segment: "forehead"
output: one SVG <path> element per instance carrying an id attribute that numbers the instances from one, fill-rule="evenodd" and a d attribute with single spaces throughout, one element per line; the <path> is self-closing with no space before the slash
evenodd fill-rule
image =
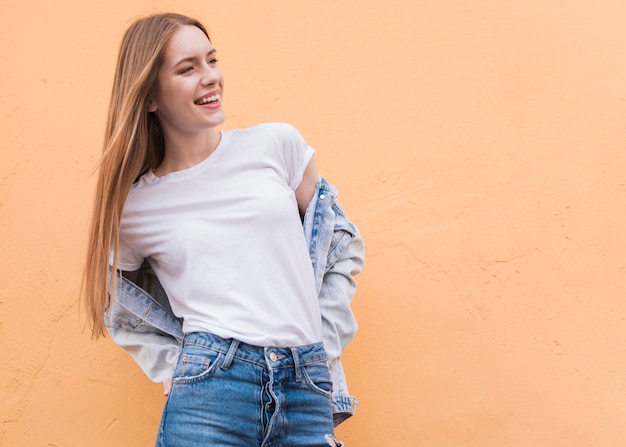
<path id="1" fill-rule="evenodd" d="M 193 57 L 200 55 L 205 55 L 214 49 L 206 35 L 196 26 L 183 26 L 176 30 L 168 42 L 165 49 L 165 64 L 175 64 L 178 60 L 186 58 Z"/>

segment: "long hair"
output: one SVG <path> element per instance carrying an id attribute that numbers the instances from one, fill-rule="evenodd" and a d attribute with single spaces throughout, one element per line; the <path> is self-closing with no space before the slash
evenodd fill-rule
<path id="1" fill-rule="evenodd" d="M 132 185 L 147 170 L 154 168 L 164 159 L 164 141 L 161 128 L 155 113 L 148 112 L 148 104 L 155 96 L 157 89 L 157 75 L 163 61 L 166 46 L 173 34 L 182 26 L 196 26 L 209 38 L 207 31 L 198 21 L 182 15 L 169 13 L 154 15 L 137 20 L 127 30 L 122 41 L 117 62 L 103 144 L 103 153 L 100 161 L 95 199 L 88 236 L 87 256 L 81 289 L 81 293 L 93 339 L 106 335 L 104 317 L 110 301 L 109 291 L 116 287 L 120 223 L 125 201 Z M 113 268 L 109 279 L 109 266 L 110 262 Z"/>

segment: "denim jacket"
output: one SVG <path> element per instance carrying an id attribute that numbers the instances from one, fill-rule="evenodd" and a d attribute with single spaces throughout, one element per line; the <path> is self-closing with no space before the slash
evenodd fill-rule
<path id="1" fill-rule="evenodd" d="M 357 331 L 357 324 L 350 306 L 356 287 L 354 276 L 363 269 L 364 261 L 364 243 L 357 228 L 345 216 L 337 199 L 337 190 L 324 179 L 320 178 L 313 197 L 307 208 L 303 223 L 304 232 L 313 268 L 322 320 L 322 338 L 328 358 L 333 390 L 333 418 L 336 425 L 353 415 L 357 405 L 356 398 L 349 395 L 340 355 Z M 123 277 L 118 277 L 116 289 L 105 315 L 105 323 L 113 340 L 128 352 L 151 381 L 162 382 L 171 378 L 181 347 L 183 338 L 182 321 L 174 316 L 163 288 L 148 264 L 144 263 L 140 270 L 139 279 L 134 283 Z"/>

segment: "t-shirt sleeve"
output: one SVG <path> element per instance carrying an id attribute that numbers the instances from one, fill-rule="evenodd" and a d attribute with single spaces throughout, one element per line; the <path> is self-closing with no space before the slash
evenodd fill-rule
<path id="1" fill-rule="evenodd" d="M 117 267 L 118 270 L 127 271 L 134 271 L 140 268 L 143 262 L 143 258 L 135 252 L 132 249 L 127 242 L 122 234 L 120 237 L 118 258 Z M 110 265 L 113 265 L 113 259 L 114 257 L 113 250 L 111 250 L 109 262 Z"/>
<path id="2" fill-rule="evenodd" d="M 287 176 L 287 182 L 291 189 L 296 190 L 301 182 L 306 168 L 314 155 L 315 151 L 312 147 L 308 145 L 298 130 L 292 125 L 280 123 L 274 125 L 280 147 L 280 152 Z"/>

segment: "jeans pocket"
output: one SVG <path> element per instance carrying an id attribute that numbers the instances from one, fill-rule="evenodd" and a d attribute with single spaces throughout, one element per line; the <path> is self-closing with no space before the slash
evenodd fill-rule
<path id="1" fill-rule="evenodd" d="M 206 379 L 211 376 L 215 369 L 218 361 L 223 354 L 221 352 L 211 349 L 195 347 L 185 347 L 181 353 L 173 375 L 173 384 L 184 384 L 195 383 Z"/>
<path id="2" fill-rule="evenodd" d="M 330 399 L 332 392 L 332 382 L 330 378 L 329 368 L 326 362 L 318 362 L 302 366 L 302 370 L 304 381 L 308 388 Z"/>

